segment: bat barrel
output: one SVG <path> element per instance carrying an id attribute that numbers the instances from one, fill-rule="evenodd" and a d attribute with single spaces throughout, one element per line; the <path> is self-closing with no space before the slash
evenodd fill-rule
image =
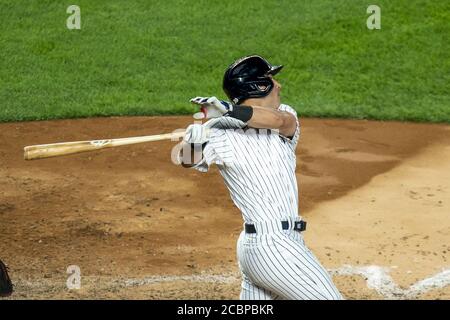
<path id="1" fill-rule="evenodd" d="M 100 143 L 95 143 L 88 141 L 84 141 L 69 143 L 62 143 L 56 144 L 42 145 L 28 146 L 24 148 L 24 160 L 32 160 L 53 157 L 66 155 L 84 152 L 96 150 L 104 148 L 110 147 L 110 141 L 105 140 Z"/>
<path id="2" fill-rule="evenodd" d="M 73 154 L 120 146 L 155 141 L 182 138 L 186 132 L 182 132 L 178 132 L 156 135 L 137 137 L 114 139 L 85 141 L 67 142 L 51 144 L 38 145 L 28 146 L 24 147 L 24 160 L 31 160 L 53 157 Z"/>

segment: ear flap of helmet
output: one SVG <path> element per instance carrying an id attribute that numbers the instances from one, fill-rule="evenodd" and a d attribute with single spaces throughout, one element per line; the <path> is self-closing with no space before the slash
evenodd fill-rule
<path id="1" fill-rule="evenodd" d="M 244 83 L 236 85 L 235 96 L 233 99 L 233 103 L 239 103 L 243 100 L 250 98 L 260 98 L 268 95 L 272 90 L 274 85 L 272 79 L 268 78 L 262 78 L 257 80 L 249 81 L 245 81 Z"/>
<path id="2" fill-rule="evenodd" d="M 273 83 L 271 79 L 269 78 L 265 78 L 267 79 L 262 79 L 250 82 L 248 84 L 250 88 L 249 89 L 251 90 L 247 91 L 248 96 L 257 97 L 262 97 L 268 94 L 269 94 L 273 87 Z"/>

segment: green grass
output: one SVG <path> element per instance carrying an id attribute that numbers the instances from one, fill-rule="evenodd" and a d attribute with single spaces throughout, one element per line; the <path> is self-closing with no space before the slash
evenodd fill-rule
<path id="1" fill-rule="evenodd" d="M 283 101 L 295 107 L 301 116 L 334 117 L 450 122 L 450 2 L 441 0 L 381 1 L 341 0 L 289 1 L 285 0 L 243 1 L 204 0 L 126 1 L 74 1 L 0 0 L 0 121 L 12 121 L 118 115 L 188 114 L 194 112 L 188 98 L 199 95 L 214 95 L 225 98 L 221 88 L 222 75 L 227 65 L 240 56 L 257 53 L 267 57 L 273 64 L 284 64 L 285 68 L 277 78 L 283 85 Z M 72 3 L 81 7 L 81 30 L 67 30 L 66 25 L 66 9 Z M 366 29 L 367 6 L 374 3 L 381 7 L 381 30 Z"/>

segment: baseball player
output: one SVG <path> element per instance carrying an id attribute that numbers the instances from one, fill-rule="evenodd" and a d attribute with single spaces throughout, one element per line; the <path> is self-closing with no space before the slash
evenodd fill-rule
<path id="1" fill-rule="evenodd" d="M 284 66 L 273 66 L 261 56 L 252 55 L 241 58 L 228 67 L 223 78 L 223 88 L 232 103 L 221 101 L 214 97 L 197 97 L 190 101 L 200 106 L 200 111 L 193 116 L 197 119 L 210 119 L 203 124 L 193 124 L 187 128 L 183 147 L 179 154 L 179 161 L 186 167 L 191 167 L 205 173 L 212 163 L 217 165 L 234 203 L 243 214 L 244 228 L 237 243 L 237 252 L 239 267 L 243 278 L 240 299 L 246 300 L 255 299 L 261 300 L 278 299 L 342 299 L 330 276 L 310 250 L 306 246 L 301 232 L 305 230 L 306 224 L 298 214 L 298 191 L 295 171 L 296 165 L 295 151 L 300 132 L 300 127 L 295 109 L 280 103 L 280 95 L 281 85 L 273 78 Z"/>

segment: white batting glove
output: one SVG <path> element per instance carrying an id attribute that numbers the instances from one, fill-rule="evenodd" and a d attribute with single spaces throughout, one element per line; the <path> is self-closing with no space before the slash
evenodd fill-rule
<path id="1" fill-rule="evenodd" d="M 214 96 L 212 97 L 197 97 L 190 100 L 194 104 L 200 105 L 200 112 L 194 114 L 193 117 L 196 119 L 206 119 L 217 118 L 222 116 L 228 112 L 231 111 L 233 107 L 231 103 L 224 101 L 220 100 Z"/>
<path id="2" fill-rule="evenodd" d="M 208 141 L 209 139 L 209 129 L 207 126 L 200 124 L 192 124 L 187 127 L 185 135 L 183 139 L 186 143 L 193 144 L 202 144 Z"/>

